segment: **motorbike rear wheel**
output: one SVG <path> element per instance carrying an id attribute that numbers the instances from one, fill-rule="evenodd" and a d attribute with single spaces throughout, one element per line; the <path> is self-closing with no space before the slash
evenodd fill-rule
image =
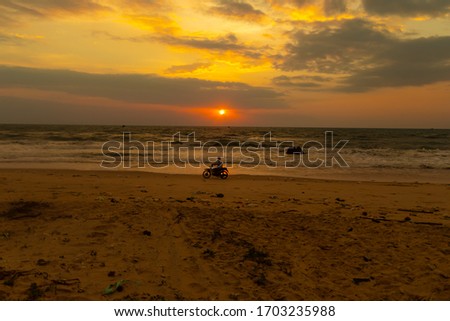
<path id="1" fill-rule="evenodd" d="M 220 174 L 220 178 L 222 179 L 226 179 L 228 176 L 228 171 L 222 171 Z"/>

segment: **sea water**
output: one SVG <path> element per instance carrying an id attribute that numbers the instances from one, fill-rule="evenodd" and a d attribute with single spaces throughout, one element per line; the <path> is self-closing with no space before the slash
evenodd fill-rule
<path id="1" fill-rule="evenodd" d="M 424 182 L 450 183 L 450 129 L 390 129 L 336 128 L 204 127 L 121 126 L 30 125 L 0 125 L 0 168 L 41 168 L 138 170 L 169 173 L 201 174 L 203 168 L 220 155 L 233 174 L 274 175 L 327 179 Z M 304 155 L 285 155 L 285 149 L 290 146 L 306 146 Z M 325 150 L 334 151 L 338 157 L 327 160 Z M 120 155 L 120 163 L 116 159 Z"/>

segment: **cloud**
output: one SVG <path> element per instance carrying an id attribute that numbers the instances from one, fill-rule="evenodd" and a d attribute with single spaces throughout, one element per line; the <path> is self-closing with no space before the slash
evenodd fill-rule
<path id="1" fill-rule="evenodd" d="M 11 15 L 20 16 L 30 16 L 39 18 L 50 17 L 56 15 L 61 15 L 85 13 L 92 13 L 111 10 L 110 8 L 90 0 L 42 0 L 38 1 L 32 0 L 0 0 L 0 7 Z"/>
<path id="2" fill-rule="evenodd" d="M 310 32 L 303 31 L 303 30 L 295 32 L 292 36 L 293 42 L 286 46 L 287 53 L 281 63 L 276 65 L 281 69 L 287 71 L 305 70 L 314 72 L 329 73 L 347 73 L 360 68 L 363 61 L 375 51 L 379 51 L 393 41 L 393 36 L 386 30 L 371 22 L 359 19 L 345 20 L 337 26 L 331 27 L 327 27 Z"/>
<path id="3" fill-rule="evenodd" d="M 347 11 L 347 7 L 346 0 L 324 0 L 324 4 L 323 5 L 325 14 L 330 16 L 332 15 L 339 14 L 343 13 Z"/>
<path id="4" fill-rule="evenodd" d="M 228 17 L 235 19 L 256 22 L 262 22 L 267 17 L 263 11 L 256 9 L 250 4 L 244 1 L 234 0 L 216 0 L 215 2 L 216 4 L 210 8 L 209 8 L 208 12 L 211 13 Z"/>
<path id="5" fill-rule="evenodd" d="M 283 95 L 270 88 L 252 86 L 238 82 L 229 82 L 209 81 L 192 78 L 166 78 L 154 75 L 130 74 L 95 74 L 83 73 L 66 70 L 52 70 L 17 67 L 10 67 L 2 66 L 0 70 L 0 88 L 24 88 L 66 93 L 84 96 L 107 98 L 126 102 L 137 103 L 156 104 L 192 107 L 208 106 L 219 103 L 225 103 L 237 108 L 276 108 L 287 107 Z"/>
<path id="6" fill-rule="evenodd" d="M 171 7 L 168 1 L 162 0 L 120 0 L 120 5 L 123 6 L 139 8 L 146 9 L 156 9 L 169 8 Z"/>
<path id="7" fill-rule="evenodd" d="M 322 87 L 324 83 L 333 80 L 329 77 L 315 76 L 306 76 L 308 75 L 294 76 L 290 77 L 285 75 L 281 75 L 272 79 L 273 84 L 279 86 L 284 87 L 288 87 L 304 89 L 311 88 L 318 88 Z"/>
<path id="8" fill-rule="evenodd" d="M 287 5 L 294 8 L 303 9 L 307 7 L 314 7 L 318 8 L 323 11 L 326 16 L 332 16 L 340 14 L 347 12 L 347 6 L 350 0 L 269 0 L 273 7 L 277 7 Z"/>
<path id="9" fill-rule="evenodd" d="M 141 108 L 126 104 L 118 106 L 93 102 L 88 104 L 81 104 L 71 101 L 55 101 L 18 97 L 0 96 L 0 119 L 2 119 L 2 123 L 23 124 L 88 124 L 97 125 L 102 124 L 109 125 L 113 124 L 140 125 L 148 124 L 161 125 L 175 125 L 198 124 L 199 121 L 195 119 L 195 115 L 189 115 L 189 113 L 175 113 L 173 109 L 169 108 L 158 108 L 158 106 L 151 108 Z"/>
<path id="10" fill-rule="evenodd" d="M 206 69 L 211 66 L 211 63 L 203 63 L 198 63 L 188 64 L 182 65 L 178 65 L 170 66 L 172 67 L 166 69 L 166 72 L 169 73 L 175 74 L 176 73 L 191 73 L 196 71 L 200 69 Z"/>
<path id="11" fill-rule="evenodd" d="M 258 59 L 263 57 L 268 48 L 269 47 L 252 47 L 240 42 L 235 34 L 231 33 L 224 35 L 214 37 L 182 35 L 177 35 L 168 33 L 150 34 L 139 36 L 127 37 L 117 36 L 105 31 L 95 31 L 91 34 L 96 37 L 101 36 L 117 41 L 146 42 L 154 42 L 156 41 L 170 46 L 192 48 L 216 53 L 219 52 L 232 52 L 234 54 L 257 60 Z"/>
<path id="12" fill-rule="evenodd" d="M 235 34 L 231 33 L 224 35 L 215 37 L 195 36 L 161 35 L 151 35 L 145 38 L 152 41 L 157 41 L 166 45 L 191 48 L 217 53 L 230 52 L 237 56 L 241 56 L 246 58 L 250 58 L 252 64 L 257 64 L 259 59 L 264 57 L 269 47 L 251 47 L 239 41 Z"/>
<path id="13" fill-rule="evenodd" d="M 419 16 L 423 15 L 430 16 L 439 16 L 450 12 L 450 0 L 394 0 L 362 0 L 363 7 L 370 14 L 385 16 L 391 15 L 406 16 Z"/>
<path id="14" fill-rule="evenodd" d="M 159 9 L 152 11 L 158 11 L 158 13 L 148 14 L 132 13 L 124 15 L 125 19 L 132 25 L 144 30 L 156 33 L 165 34 L 174 34 L 180 31 L 181 29 L 177 22 L 171 18 L 165 15 L 161 14 Z"/>
<path id="15" fill-rule="evenodd" d="M 443 81 L 450 81 L 450 36 L 444 37 L 433 37 L 403 40 L 398 40 L 386 49 L 375 54 L 368 62 L 375 66 L 371 68 L 364 68 L 346 78 L 342 87 L 338 87 L 339 90 L 348 91 L 366 91 L 374 88 L 389 87 L 414 86 L 420 86 Z"/>
<path id="16" fill-rule="evenodd" d="M 287 53 L 276 66 L 281 70 L 290 71 L 315 72 L 340 76 L 340 83 L 334 90 L 347 91 L 366 91 L 377 88 L 386 87 L 415 86 L 430 84 L 437 82 L 450 80 L 450 37 L 444 36 L 412 39 L 402 37 L 389 31 L 382 25 L 359 19 L 341 21 L 337 26 L 327 27 L 310 32 L 298 31 L 292 35 L 293 42 L 286 46 Z M 274 81 L 279 85 L 296 85 L 291 79 L 281 78 Z"/>
<path id="17" fill-rule="evenodd" d="M 8 34 L 0 32 L 0 44 L 13 45 L 21 45 L 25 43 L 26 41 L 25 39 L 19 36 L 15 35 Z"/>
<path id="18" fill-rule="evenodd" d="M 179 46 L 190 47 L 200 49 L 217 50 L 221 51 L 230 50 L 240 50 L 245 49 L 245 46 L 239 43 L 237 37 L 232 33 L 223 36 L 219 36 L 214 38 L 205 37 L 187 36 L 163 35 L 159 36 L 151 36 L 151 38 L 159 41 L 163 43 L 175 46 Z"/>

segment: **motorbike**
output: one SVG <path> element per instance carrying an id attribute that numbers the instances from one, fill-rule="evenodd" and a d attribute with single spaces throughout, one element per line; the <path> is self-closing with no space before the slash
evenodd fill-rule
<path id="1" fill-rule="evenodd" d="M 223 167 L 221 168 L 216 168 L 210 169 L 212 168 L 206 168 L 203 172 L 202 176 L 207 179 L 211 177 L 212 176 L 221 177 L 219 178 L 224 179 L 228 178 L 229 173 L 227 168 Z"/>

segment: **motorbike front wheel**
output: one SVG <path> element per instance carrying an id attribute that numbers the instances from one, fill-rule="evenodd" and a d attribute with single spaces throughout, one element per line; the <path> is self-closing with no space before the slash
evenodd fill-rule
<path id="1" fill-rule="evenodd" d="M 203 177 L 207 179 L 211 177 L 211 171 L 207 170 L 205 170 L 202 175 Z"/>

